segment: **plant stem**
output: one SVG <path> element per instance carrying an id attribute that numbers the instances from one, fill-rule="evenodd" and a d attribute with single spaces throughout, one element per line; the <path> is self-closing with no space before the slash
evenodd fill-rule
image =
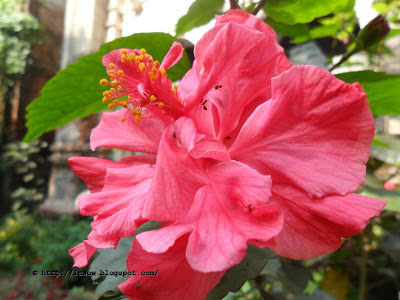
<path id="1" fill-rule="evenodd" d="M 329 68 L 329 71 L 331 71 L 335 69 L 335 68 L 339 66 L 351 57 L 351 56 L 359 51 L 356 47 L 355 49 L 354 49 L 349 52 L 348 52 L 342 56 L 342 58 L 338 61 L 340 62 L 338 62 Z"/>
<path id="2" fill-rule="evenodd" d="M 266 0 L 261 0 L 255 7 L 252 12 L 253 15 L 256 15 L 265 4 L 266 2 Z"/>
<path id="3" fill-rule="evenodd" d="M 231 9 L 235 9 L 239 8 L 239 7 L 236 0 L 230 0 L 230 7 Z"/>
<path id="4" fill-rule="evenodd" d="M 365 231 L 361 237 L 361 255 L 360 272 L 359 287 L 358 300 L 364 300 L 366 295 L 367 274 L 368 270 L 367 269 L 368 257 L 368 253 L 366 249 L 366 243 L 367 235 Z M 366 231 L 369 229 L 367 227 Z"/>

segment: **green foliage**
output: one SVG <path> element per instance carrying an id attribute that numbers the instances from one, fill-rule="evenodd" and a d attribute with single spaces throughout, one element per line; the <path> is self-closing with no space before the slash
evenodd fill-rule
<path id="1" fill-rule="evenodd" d="M 230 292 L 235 292 L 239 290 L 243 285 L 246 281 L 254 278 L 258 275 L 263 268 L 266 263 L 272 258 L 277 256 L 273 252 L 268 249 L 261 249 L 257 247 L 250 245 L 246 255 L 242 262 L 228 270 L 221 279 L 217 286 L 211 291 L 207 297 L 207 300 L 214 300 L 221 299 Z"/>
<path id="2" fill-rule="evenodd" d="M 368 96 L 367 97 L 370 103 L 370 108 L 374 116 L 396 114 L 400 114 L 400 95 L 397 88 L 400 86 L 400 75 L 389 75 L 383 72 L 363 71 L 352 72 L 337 74 L 334 76 L 348 83 L 360 82 Z"/>
<path id="3" fill-rule="evenodd" d="M 19 266 L 23 266 L 26 270 L 34 258 L 36 258 L 36 254 L 32 246 L 34 242 L 38 237 L 40 233 L 40 228 L 37 224 L 34 217 L 26 213 L 26 210 L 19 210 L 9 215 L 8 217 L 4 218 L 0 230 L 0 265 L 2 268 L 6 268 L 10 270 L 15 270 Z"/>
<path id="4" fill-rule="evenodd" d="M 127 257 L 131 249 L 134 236 L 133 237 L 121 239 L 116 249 L 107 249 L 99 250 L 98 255 L 91 264 L 89 271 L 95 271 L 96 275 L 91 277 L 95 282 L 99 283 L 95 292 L 98 297 L 102 296 L 107 299 L 118 297 L 121 293 L 117 287 L 117 285 L 127 280 L 130 277 L 118 276 L 112 276 L 100 277 L 100 270 L 127 271 L 126 262 Z M 137 234 L 143 232 L 160 228 L 161 223 L 157 222 L 151 221 L 144 224 L 137 229 Z"/>
<path id="5" fill-rule="evenodd" d="M 47 148 L 47 142 L 38 140 L 28 143 L 18 142 L 5 145 L 5 151 L 0 158 L 0 171 L 3 173 L 8 172 L 8 174 L 17 174 L 15 180 L 18 186 L 15 190 L 12 191 L 11 197 L 14 201 L 14 206 L 29 205 L 34 203 L 38 204 L 42 200 L 44 200 L 44 196 L 47 191 L 47 185 L 46 183 L 48 167 L 48 161 L 46 161 L 41 152 Z M 37 166 L 41 166 L 40 170 Z M 8 171 L 12 169 L 12 172 Z"/>
<path id="6" fill-rule="evenodd" d="M 34 269 L 55 270 L 64 271 L 71 268 L 73 261 L 68 252 L 72 248 L 84 240 L 85 240 L 90 231 L 90 221 L 86 219 L 79 221 L 75 221 L 71 215 L 63 215 L 57 220 L 45 220 L 40 223 L 41 230 L 39 236 L 34 240 L 32 245 L 36 255 L 40 258 L 40 262 L 34 265 Z"/>
<path id="7" fill-rule="evenodd" d="M 264 7 L 264 9 L 268 16 L 277 22 L 285 24 L 292 25 L 299 23 L 308 23 L 317 18 L 333 13 L 345 11 L 354 6 L 354 0 L 339 0 L 335 1 L 329 0 L 321 0 L 317 1 L 311 0 L 299 0 L 295 1 L 291 0 L 269 0 Z"/>
<path id="8" fill-rule="evenodd" d="M 41 33 L 40 26 L 37 20 L 32 16 L 16 9 L 15 1 L 1 1 L 0 6 L 0 87 L 6 85 L 13 85 L 13 81 L 5 75 L 15 75 L 24 73 L 27 62 L 27 58 L 30 53 L 31 44 L 41 42 Z"/>
<path id="9" fill-rule="evenodd" d="M 112 41 L 101 46 L 99 52 L 80 58 L 76 63 L 69 65 L 66 69 L 61 71 L 45 85 L 41 92 L 41 96 L 33 101 L 27 108 L 27 122 L 28 132 L 23 141 L 31 141 L 37 138 L 41 135 L 46 132 L 62 126 L 78 118 L 82 118 L 90 114 L 97 113 L 105 110 L 107 106 L 101 101 L 102 92 L 106 89 L 98 84 L 102 78 L 106 77 L 106 71 L 101 62 L 102 56 L 115 49 L 126 48 L 144 48 L 156 59 L 161 61 L 175 40 L 172 36 L 164 33 L 139 33 Z M 185 53 L 180 62 L 168 71 L 169 78 L 173 81 L 180 79 L 190 67 L 190 63 Z"/>
<path id="10" fill-rule="evenodd" d="M 186 15 L 180 18 L 176 26 L 176 35 L 181 35 L 186 32 L 196 27 L 206 24 L 212 20 L 216 14 L 218 14 L 223 6 L 225 0 L 196 0 L 190 7 Z"/>

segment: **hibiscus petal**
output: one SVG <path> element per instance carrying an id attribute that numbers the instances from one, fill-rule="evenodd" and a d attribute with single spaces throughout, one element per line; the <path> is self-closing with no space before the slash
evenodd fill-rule
<path id="1" fill-rule="evenodd" d="M 174 42 L 170 49 L 164 58 L 161 64 L 161 66 L 165 68 L 166 69 L 168 69 L 175 65 L 182 58 L 184 49 L 183 48 L 181 44 L 177 42 Z"/>
<path id="2" fill-rule="evenodd" d="M 368 106 L 365 94 L 358 84 L 347 84 L 337 79 L 329 72 L 314 66 L 295 66 L 272 80 L 273 95 L 271 100 L 259 106 L 244 124 L 235 143 L 229 150 L 232 158 L 244 162 L 264 174 L 270 174 L 274 183 L 279 182 L 290 183 L 302 189 L 311 197 L 321 197 L 327 195 L 337 194 L 344 195 L 355 190 L 365 179 L 365 164 L 369 157 L 370 143 L 374 135 L 374 121 Z"/>
<path id="3" fill-rule="evenodd" d="M 157 161 L 150 194 L 143 210 L 143 217 L 147 219 L 162 221 L 174 221 L 183 217 L 186 215 L 194 199 L 195 193 L 201 186 L 206 185 L 208 181 L 200 161 L 193 159 L 188 153 L 186 147 L 192 145 L 190 137 L 190 132 L 195 136 L 196 133 L 193 128 L 189 131 L 182 129 L 182 132 L 176 131 L 174 123 L 166 129 L 164 134 L 161 139 L 157 157 Z M 178 134 L 182 134 L 183 138 L 182 144 Z M 184 123 L 188 125 L 191 123 Z"/>
<path id="4" fill-rule="evenodd" d="M 95 192 L 101 191 L 104 185 L 104 180 L 106 173 L 107 168 L 123 168 L 142 163 L 153 164 L 155 163 L 155 155 L 138 155 L 124 158 L 119 161 L 113 161 L 92 157 L 72 157 L 68 159 L 68 163 L 71 168 L 77 176 L 78 176 L 87 184 L 89 189 L 92 193 Z"/>
<path id="5" fill-rule="evenodd" d="M 181 236 L 190 233 L 187 251 L 187 259 L 193 269 L 203 272 L 213 272 L 225 270 L 240 262 L 246 254 L 247 248 L 247 241 L 252 241 L 266 242 L 270 240 L 280 232 L 283 222 L 281 210 L 277 205 L 269 204 L 268 201 L 270 194 L 271 181 L 269 176 L 265 176 L 239 162 L 230 161 L 217 164 L 209 169 L 210 184 L 201 188 L 196 194 L 195 200 L 187 216 L 183 219 L 161 229 L 142 233 L 137 236 L 137 240 L 147 252 L 156 253 L 165 252 Z"/>
<path id="6" fill-rule="evenodd" d="M 286 185 L 274 185 L 272 200 L 280 205 L 284 211 L 284 225 L 282 230 L 279 235 L 275 238 L 277 245 L 272 248 L 277 254 L 294 259 L 306 259 L 335 251 L 341 246 L 342 242 L 341 237 L 349 237 L 362 232 L 363 228 L 367 225 L 372 217 L 379 215 L 386 203 L 385 201 L 367 197 L 356 194 L 349 194 L 345 196 L 329 196 L 319 199 L 311 199 L 306 195 L 298 190 Z"/>
<path id="7" fill-rule="evenodd" d="M 140 123 L 135 122 L 134 118 L 126 118 L 126 122 L 121 122 L 121 118 L 125 117 L 127 111 L 123 110 L 118 110 L 114 112 L 107 112 L 103 113 L 99 124 L 92 132 L 90 139 L 90 144 L 93 151 L 98 147 L 103 147 L 116 148 L 129 151 L 151 153 L 157 153 L 158 145 L 163 132 L 165 128 L 165 124 L 160 120 L 156 118 L 143 118 Z"/>
<path id="8" fill-rule="evenodd" d="M 118 286 L 121 291 L 130 299 L 140 299 L 144 300 L 163 299 L 204 299 L 213 287 L 215 287 L 225 272 L 202 273 L 191 269 L 185 258 L 185 251 L 187 240 L 185 237 L 176 242 L 174 246 L 167 252 L 163 254 L 152 254 L 145 252 L 137 241 L 134 241 L 132 249 L 127 260 L 127 266 L 129 271 L 135 271 L 138 273 L 141 271 L 150 271 L 157 272 L 156 277 L 148 276 L 133 276 L 128 280 Z M 174 280 L 171 280 L 171 274 L 174 274 Z"/>
<path id="9" fill-rule="evenodd" d="M 229 153 L 225 145 L 220 141 L 216 139 L 208 138 L 204 138 L 196 143 L 192 150 L 188 153 L 193 157 L 197 159 L 204 158 L 211 158 L 216 160 L 225 161 L 229 161 L 230 157 Z"/>
<path id="10" fill-rule="evenodd" d="M 84 241 L 73 248 L 69 250 L 69 254 L 73 257 L 74 261 L 74 263 L 73 267 L 81 268 L 85 267 L 88 263 L 90 259 L 97 250 L 97 248 L 92 246 L 91 246 L 86 240 Z"/>

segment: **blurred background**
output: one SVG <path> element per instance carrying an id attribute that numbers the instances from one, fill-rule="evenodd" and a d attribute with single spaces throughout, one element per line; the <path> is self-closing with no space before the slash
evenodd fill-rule
<path id="1" fill-rule="evenodd" d="M 59 71 L 83 56 L 97 51 L 102 44 L 126 36 L 141 32 L 165 32 L 180 38 L 189 54 L 202 35 L 214 25 L 213 15 L 229 11 L 231 1 L 177 0 L 0 0 L 0 270 L 0 296 L 4 299 L 77 299 L 108 299 L 104 289 L 97 289 L 100 278 L 80 277 L 60 277 L 32 276 L 32 270 L 47 270 L 64 271 L 72 268 L 73 262 L 67 251 L 85 239 L 90 230 L 91 219 L 81 217 L 76 208 L 77 195 L 87 192 L 86 187 L 69 169 L 67 159 L 72 156 L 92 156 L 119 159 L 128 153 L 103 149 L 91 153 L 89 147 L 90 132 L 100 119 L 98 114 L 75 120 L 28 143 L 21 141 L 26 133 L 26 108 L 40 93 L 45 84 Z M 362 194 L 387 200 L 388 204 L 381 216 L 374 219 L 363 234 L 345 240 L 341 249 L 334 253 L 304 261 L 295 261 L 283 258 L 274 258 L 269 261 L 259 276 L 246 282 L 238 292 L 227 294 L 226 299 L 359 299 L 400 299 L 400 119 L 399 115 L 400 99 L 400 20 L 400 0 L 348 0 L 341 9 L 306 23 L 285 24 L 269 16 L 267 9 L 261 9 L 257 14 L 277 31 L 279 41 L 293 64 L 312 64 L 327 69 L 351 48 L 358 33 L 368 22 L 379 14 L 385 16 L 392 30 L 383 40 L 356 54 L 339 67 L 334 69 L 334 74 L 354 71 L 371 70 L 392 75 L 379 82 L 382 94 L 389 93 L 390 101 L 382 102 L 373 112 L 376 117 L 376 137 L 373 142 L 366 183 L 357 191 Z M 192 24 L 184 19 L 193 2 L 202 3 L 195 12 L 200 18 Z M 241 0 L 237 4 L 251 12 L 257 5 L 258 1 Z M 91 87 L 81 86 L 83 92 Z M 371 86 L 379 83 L 369 82 Z"/>

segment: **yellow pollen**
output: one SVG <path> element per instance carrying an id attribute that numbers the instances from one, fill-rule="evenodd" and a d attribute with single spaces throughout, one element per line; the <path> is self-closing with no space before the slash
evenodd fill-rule
<path id="1" fill-rule="evenodd" d="M 145 58 L 147 61 L 150 57 L 150 55 L 149 54 L 145 54 Z"/>
<path id="2" fill-rule="evenodd" d="M 182 103 L 184 101 L 180 98 L 178 98 L 178 102 Z"/>
<path id="3" fill-rule="evenodd" d="M 126 55 L 128 52 L 128 50 L 126 49 L 122 49 L 120 50 L 121 54 L 122 54 Z"/>
<path id="4" fill-rule="evenodd" d="M 160 64 L 158 60 L 157 59 L 154 63 L 154 66 L 157 68 L 161 67 L 160 66 Z"/>
<path id="5" fill-rule="evenodd" d="M 106 86 L 108 82 L 106 79 L 102 79 L 101 78 L 100 83 L 102 86 Z"/>
<path id="6" fill-rule="evenodd" d="M 140 55 L 139 58 L 139 60 L 143 61 L 144 59 L 144 55 Z"/>
<path id="7" fill-rule="evenodd" d="M 115 78 L 112 82 L 112 83 L 117 84 L 118 82 Z"/>
<path id="8" fill-rule="evenodd" d="M 155 95 L 151 95 L 150 100 L 152 102 L 156 101 L 157 99 Z"/>
<path id="9" fill-rule="evenodd" d="M 175 89 L 171 88 L 171 90 L 170 90 L 172 94 L 175 94 Z"/>
<path id="10" fill-rule="evenodd" d="M 140 53 L 143 55 L 147 54 L 146 53 L 146 51 L 143 47 L 141 50 L 140 48 Z"/>
<path id="11" fill-rule="evenodd" d="M 124 71 L 123 70 L 119 70 L 118 73 L 119 76 L 123 76 L 124 75 Z"/>
<path id="12" fill-rule="evenodd" d="M 157 75 L 158 71 L 158 69 L 154 67 L 152 69 L 152 73 L 155 75 Z"/>
<path id="13" fill-rule="evenodd" d="M 116 99 L 114 100 L 113 101 L 114 106 L 115 105 L 119 105 L 119 103 L 120 101 Z"/>
<path id="14" fill-rule="evenodd" d="M 124 53 L 121 57 L 121 62 L 126 62 L 127 61 L 127 57 Z"/>
<path id="15" fill-rule="evenodd" d="M 115 64 L 111 63 L 109 64 L 109 68 L 112 68 L 110 69 L 115 68 Z"/>
<path id="16" fill-rule="evenodd" d="M 146 67 L 144 63 L 142 61 L 139 65 L 140 72 L 141 70 L 143 72 L 144 71 Z"/>
<path id="17" fill-rule="evenodd" d="M 153 81 L 151 82 L 155 81 L 156 77 L 157 76 L 152 73 L 150 72 L 148 73 L 150 81 Z"/>
<path id="18" fill-rule="evenodd" d="M 158 105 L 159 109 L 160 108 L 164 107 L 164 103 L 163 102 L 159 102 Z"/>
<path id="19" fill-rule="evenodd" d="M 178 86 L 179 85 L 175 84 L 173 86 L 175 90 L 178 90 Z"/>
<path id="20" fill-rule="evenodd" d="M 108 91 L 104 91 L 103 94 L 103 96 L 108 97 L 110 96 L 110 92 Z"/>
<path id="21" fill-rule="evenodd" d="M 109 109 L 112 110 L 113 110 L 115 106 L 114 105 L 113 103 L 110 103 L 108 106 Z"/>
<path id="22" fill-rule="evenodd" d="M 139 115 L 137 115 L 135 119 L 136 122 L 139 123 L 140 123 L 141 119 Z"/>
<path id="23" fill-rule="evenodd" d="M 121 117 L 121 122 L 125 122 L 126 120 L 126 118 L 124 116 L 122 119 Z"/>
<path id="24" fill-rule="evenodd" d="M 132 62 L 135 60 L 136 56 L 133 52 L 131 52 L 128 57 L 128 59 L 131 63 Z"/>
<path id="25" fill-rule="evenodd" d="M 102 100 L 103 103 L 106 103 L 107 102 L 112 100 L 109 98 L 103 97 Z"/>
<path id="26" fill-rule="evenodd" d="M 120 100 L 119 105 L 126 108 L 128 107 L 128 103 L 125 101 L 121 101 Z"/>
<path id="27" fill-rule="evenodd" d="M 111 92 L 115 92 L 117 90 L 115 88 L 111 88 L 110 91 Z"/>
<path id="28" fill-rule="evenodd" d="M 164 67 L 160 67 L 159 71 L 160 71 L 162 77 L 165 78 L 167 75 L 166 71 Z"/>

